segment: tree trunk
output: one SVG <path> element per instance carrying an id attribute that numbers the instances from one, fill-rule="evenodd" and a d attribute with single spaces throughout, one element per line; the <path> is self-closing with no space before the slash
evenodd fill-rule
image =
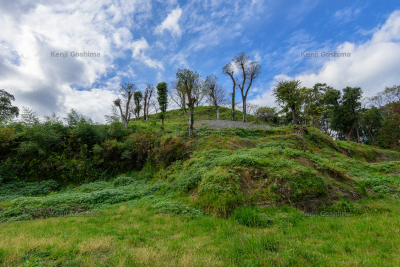
<path id="1" fill-rule="evenodd" d="M 345 134 L 346 138 L 347 141 L 351 141 L 351 131 L 349 131 L 349 132 Z"/>
<path id="2" fill-rule="evenodd" d="M 291 107 L 292 113 L 293 126 L 294 125 L 296 125 L 297 124 L 296 120 L 295 111 L 295 106 L 293 106 Z"/>
<path id="3" fill-rule="evenodd" d="M 186 102 L 184 98 L 183 103 L 183 113 L 186 114 L 187 113 L 186 108 Z"/>
<path id="4" fill-rule="evenodd" d="M 147 101 L 147 95 L 146 93 L 144 103 L 143 116 L 143 120 L 146 121 L 146 115 Z"/>
<path id="5" fill-rule="evenodd" d="M 161 127 L 163 131 L 164 129 L 164 116 L 162 119 L 162 127 Z"/>
<path id="6" fill-rule="evenodd" d="M 194 105 L 190 106 L 189 107 L 189 123 L 188 132 L 188 136 L 192 136 L 193 134 L 194 113 Z"/>
<path id="7" fill-rule="evenodd" d="M 220 118 L 219 108 L 218 105 L 216 105 L 217 119 L 218 121 Z"/>
<path id="8" fill-rule="evenodd" d="M 123 112 L 121 106 L 118 106 L 120 111 L 121 117 L 122 122 L 123 120 L 124 126 L 127 130 L 128 128 L 128 121 L 124 115 L 123 116 Z"/>
<path id="9" fill-rule="evenodd" d="M 232 111 L 231 120 L 234 121 L 235 121 L 235 113 L 234 115 L 235 111 L 235 87 L 234 85 L 232 96 Z"/>
<path id="10" fill-rule="evenodd" d="M 356 128 L 357 134 L 357 138 L 359 144 L 360 142 L 360 138 L 359 129 L 359 125 L 357 122 Z"/>
<path id="11" fill-rule="evenodd" d="M 246 98 L 242 96 L 243 102 L 243 122 L 247 123 L 247 111 Z"/>

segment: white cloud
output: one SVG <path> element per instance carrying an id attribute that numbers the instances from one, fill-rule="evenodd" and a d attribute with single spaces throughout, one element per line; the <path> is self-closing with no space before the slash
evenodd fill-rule
<path id="1" fill-rule="evenodd" d="M 400 64 L 400 43 L 396 41 L 400 40 L 400 10 L 392 13 L 384 25 L 373 34 L 371 40 L 359 45 L 352 43 L 346 42 L 337 47 L 337 51 L 351 53 L 351 57 L 343 58 L 345 57 L 333 58 L 325 62 L 322 68 L 316 73 L 296 75 L 296 78 L 302 80 L 304 85 L 311 86 L 318 82 L 323 82 L 338 89 L 341 89 L 347 86 L 358 86 L 362 88 L 366 96 L 370 96 L 383 89 L 387 86 L 391 86 L 395 84 L 400 84 L 400 78 L 399 74 Z"/>
<path id="2" fill-rule="evenodd" d="M 189 63 L 188 65 L 187 59 L 188 55 L 183 53 L 184 52 L 180 52 L 170 57 L 170 62 L 177 68 L 189 68 Z"/>
<path id="3" fill-rule="evenodd" d="M 39 0 L 32 4 L 28 4 L 23 0 L 0 1 L 0 8 L 3 14 L 0 18 L 1 29 L 0 34 L 0 88 L 4 88 L 16 97 L 16 105 L 32 108 L 40 115 L 48 114 L 53 111 L 57 113 L 65 114 L 69 109 L 74 108 L 98 121 L 104 121 L 103 115 L 108 112 L 111 101 L 117 97 L 115 90 L 119 85 L 122 77 L 133 77 L 134 73 L 130 67 L 126 72 L 117 71 L 117 75 L 106 82 L 104 88 L 91 88 L 103 76 L 116 69 L 114 62 L 116 58 L 123 56 L 125 52 L 131 50 L 134 58 L 149 67 L 159 69 L 164 69 L 161 63 L 149 57 L 148 53 L 151 48 L 144 38 L 134 40 L 130 29 L 138 27 L 151 16 L 151 4 L 146 0 L 126 1 L 95 0 L 81 1 L 77 0 L 65 1 L 59 1 Z M 70 56 L 71 51 L 82 52 L 87 51 L 100 53 L 101 57 L 90 57 L 74 58 Z M 60 52 L 68 51 L 69 57 L 65 58 L 59 58 L 51 57 L 51 51 Z"/>
<path id="4" fill-rule="evenodd" d="M 261 63 L 261 58 L 258 52 L 257 52 L 254 57 L 254 60 L 259 63 Z"/>
<path id="5" fill-rule="evenodd" d="M 335 11 L 334 17 L 336 21 L 345 22 L 345 23 L 350 21 L 354 19 L 360 13 L 361 9 L 359 8 L 347 7 L 347 8 L 339 10 L 336 13 Z"/>
<path id="6" fill-rule="evenodd" d="M 249 102 L 253 104 L 255 104 L 261 107 L 262 106 L 274 107 L 276 106 L 275 99 L 272 93 L 272 90 L 265 90 L 262 94 L 253 99 L 248 101 Z"/>
<path id="7" fill-rule="evenodd" d="M 179 20 L 182 14 L 182 10 L 178 7 L 179 8 L 174 9 L 160 25 L 156 27 L 155 32 L 157 34 L 163 34 L 164 30 L 169 30 L 173 36 L 181 36 L 181 30 L 179 24 Z"/>
<path id="8" fill-rule="evenodd" d="M 327 83 L 328 85 L 340 90 L 347 86 L 356 87 L 361 87 L 365 96 L 371 96 L 382 90 L 387 86 L 400 85 L 400 79 L 399 73 L 400 65 L 400 11 L 394 11 L 383 25 L 376 30 L 370 40 L 361 44 L 357 44 L 346 42 L 336 47 L 336 51 L 351 53 L 351 57 L 338 57 L 327 59 L 322 66 L 315 71 L 307 71 L 290 77 L 285 74 L 276 75 L 272 84 L 268 87 L 264 88 L 264 93 L 252 100 L 252 102 L 261 105 L 269 105 L 274 106 L 271 99 L 273 99 L 271 90 L 277 80 L 297 79 L 301 80 L 304 86 L 310 87 L 317 83 Z M 320 62 L 317 59 L 315 64 L 319 66 Z"/>

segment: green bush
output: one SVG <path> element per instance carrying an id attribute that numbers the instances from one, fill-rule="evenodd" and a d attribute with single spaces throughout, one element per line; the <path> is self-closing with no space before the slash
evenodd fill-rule
<path id="1" fill-rule="evenodd" d="M 83 184 L 77 188 L 76 187 L 75 191 L 87 193 L 95 191 L 99 191 L 111 187 L 109 182 L 101 181 L 97 181 L 95 182 Z"/>
<path id="2" fill-rule="evenodd" d="M 28 182 L 15 182 L 0 184 L 0 197 L 11 196 L 32 196 L 45 195 L 51 192 L 59 189 L 60 185 L 56 181 L 52 180 L 47 180 L 47 181 L 27 183 Z"/>
<path id="3" fill-rule="evenodd" d="M 128 177 L 122 176 L 121 177 L 117 177 L 113 182 L 114 187 L 125 186 L 129 185 L 135 182 L 135 181 L 132 177 Z"/>

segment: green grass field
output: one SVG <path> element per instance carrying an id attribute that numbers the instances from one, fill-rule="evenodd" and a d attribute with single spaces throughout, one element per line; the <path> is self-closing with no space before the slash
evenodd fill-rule
<path id="1" fill-rule="evenodd" d="M 0 183 L 0 261 L 3 266 L 400 266 L 400 200 L 400 153 L 345 141 L 335 141 L 312 127 L 303 136 L 296 134 L 292 127 L 276 127 L 268 130 L 228 129 L 221 132 L 199 129 L 194 138 L 175 135 L 187 128 L 187 115 L 183 115 L 181 110 L 168 111 L 165 131 L 159 130 L 160 122 L 154 114 L 149 121 L 131 121 L 132 135 L 127 136 L 140 145 L 140 138 L 150 133 L 160 138 L 160 143 L 150 155 L 156 154 L 140 168 L 109 178 L 100 178 L 94 182 L 61 186 L 56 181 Z M 198 107 L 195 115 L 197 120 L 213 119 L 215 111 L 210 107 Z M 229 109 L 221 109 L 221 119 L 229 119 Z M 250 123 L 260 123 L 254 117 L 250 116 Z M 114 140 L 115 147 L 124 145 Z M 236 120 L 241 120 L 239 111 Z"/>
<path id="2" fill-rule="evenodd" d="M 398 200 L 382 199 L 363 203 L 373 208 L 370 212 L 349 217 L 299 216 L 298 212 L 287 207 L 265 209 L 272 220 L 266 227 L 251 227 L 243 226 L 233 219 L 219 219 L 204 215 L 189 217 L 156 213 L 149 205 L 129 202 L 99 210 L 99 214 L 79 215 L 82 217 L 60 217 L 2 224 L 0 234 L 0 252 L 3 266 L 396 266 L 400 264 L 399 222 L 400 210 Z"/>

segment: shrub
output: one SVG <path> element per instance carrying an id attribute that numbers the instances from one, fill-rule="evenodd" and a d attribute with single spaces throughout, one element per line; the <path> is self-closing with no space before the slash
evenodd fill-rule
<path id="1" fill-rule="evenodd" d="M 0 148 L 8 145 L 12 142 L 14 135 L 14 133 L 15 129 L 13 128 L 4 127 L 0 127 Z"/>
<path id="2" fill-rule="evenodd" d="M 32 196 L 45 195 L 51 192 L 59 189 L 59 185 L 56 181 L 52 180 L 47 180 L 47 181 L 27 183 L 28 182 L 13 182 L 9 183 L 1 184 L 0 189 L 0 196 Z"/>
<path id="3" fill-rule="evenodd" d="M 372 188 L 374 191 L 378 193 L 389 194 L 393 191 L 391 188 L 386 185 L 378 185 L 380 186 L 376 186 Z"/>
<path id="4" fill-rule="evenodd" d="M 122 177 L 117 177 L 113 182 L 114 187 L 125 186 L 126 186 L 135 182 L 135 181 L 132 177 L 128 177 L 120 176 Z"/>
<path id="5" fill-rule="evenodd" d="M 76 189 L 76 191 L 83 192 L 87 193 L 95 191 L 99 191 L 110 187 L 110 183 L 103 181 L 97 181 L 95 182 L 83 184 Z"/>

